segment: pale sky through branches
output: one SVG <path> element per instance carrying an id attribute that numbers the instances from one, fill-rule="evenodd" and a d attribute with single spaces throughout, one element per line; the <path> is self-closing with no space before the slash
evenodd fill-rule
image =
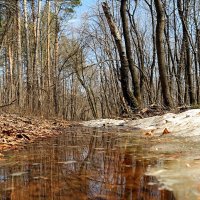
<path id="1" fill-rule="evenodd" d="M 76 8 L 75 9 L 76 13 L 75 15 L 69 22 L 73 24 L 76 23 L 78 26 L 81 22 L 81 19 L 84 13 L 86 13 L 88 11 L 96 4 L 97 0 L 82 0 L 81 3 L 82 1 L 82 5 Z"/>
<path id="2" fill-rule="evenodd" d="M 82 5 L 77 8 L 77 13 L 78 15 L 84 12 L 87 12 L 89 8 L 96 4 L 96 0 L 82 0 Z"/>

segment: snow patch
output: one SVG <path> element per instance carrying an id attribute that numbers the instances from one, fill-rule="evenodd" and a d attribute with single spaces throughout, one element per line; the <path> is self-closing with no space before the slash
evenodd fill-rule
<path id="1" fill-rule="evenodd" d="M 185 136 L 183 137 L 192 136 L 199 136 L 200 134 L 200 109 L 193 109 L 177 114 L 172 113 L 168 113 L 161 116 L 156 116 L 142 119 L 134 120 L 127 119 L 127 120 L 106 119 L 102 119 L 86 121 L 82 123 L 84 126 L 93 127 L 109 127 L 122 126 L 126 128 L 127 127 L 135 129 L 141 129 L 144 131 L 153 131 L 154 134 L 162 134 L 163 130 L 166 128 L 172 133 L 170 134 L 174 134 L 177 136 Z"/>
<path id="2" fill-rule="evenodd" d="M 121 120 L 109 119 L 96 119 L 98 120 L 94 120 L 86 121 L 82 123 L 84 126 L 92 127 L 96 127 L 111 126 L 109 127 L 116 126 L 123 126 L 125 124 L 125 120 Z"/>

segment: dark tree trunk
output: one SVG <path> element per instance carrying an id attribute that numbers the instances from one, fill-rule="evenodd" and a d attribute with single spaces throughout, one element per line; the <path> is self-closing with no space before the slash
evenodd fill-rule
<path id="1" fill-rule="evenodd" d="M 154 0 L 155 8 L 156 6 L 157 17 L 156 36 L 156 43 L 157 53 L 159 72 L 160 80 L 161 84 L 162 92 L 163 97 L 164 105 L 165 106 L 170 109 L 171 108 L 173 107 L 173 104 L 170 93 L 168 80 L 167 75 L 166 65 L 165 60 L 165 54 L 163 42 L 164 38 L 165 19 L 164 17 L 165 15 L 162 3 L 160 0 Z"/>
<path id="2" fill-rule="evenodd" d="M 129 28 L 127 16 L 126 14 L 127 0 L 121 0 L 121 5 L 120 10 L 122 22 L 123 29 L 123 33 L 125 42 L 125 46 L 128 63 L 129 68 L 131 75 L 134 92 L 134 96 L 135 96 L 137 100 L 139 105 L 141 105 L 141 98 L 140 87 L 138 78 L 138 74 L 136 72 L 136 67 L 133 59 L 131 45 L 131 41 L 129 32 Z"/>
<path id="3" fill-rule="evenodd" d="M 139 107 L 138 101 L 131 91 L 129 85 L 129 64 L 126 55 L 125 50 L 122 44 L 122 41 L 121 36 L 117 27 L 110 12 L 109 8 L 106 2 L 105 2 L 101 4 L 106 18 L 112 35 L 115 41 L 120 59 L 121 65 L 120 71 L 121 79 L 121 86 L 124 98 L 129 106 L 134 109 Z"/>
<path id="4" fill-rule="evenodd" d="M 182 50 L 184 51 L 186 56 L 185 57 L 185 66 L 186 76 L 185 80 L 187 80 L 188 88 L 189 100 L 190 104 L 195 104 L 196 102 L 194 91 L 193 83 L 192 78 L 192 67 L 190 51 L 189 38 L 188 32 L 187 21 L 188 13 L 189 1 L 184 2 L 187 4 L 184 6 L 182 0 L 177 0 L 177 4 L 178 10 L 182 25 L 183 33 L 183 39 L 182 41 L 184 45 L 182 46 L 186 47 Z M 183 8 L 183 6 L 184 7 L 184 11 Z"/>

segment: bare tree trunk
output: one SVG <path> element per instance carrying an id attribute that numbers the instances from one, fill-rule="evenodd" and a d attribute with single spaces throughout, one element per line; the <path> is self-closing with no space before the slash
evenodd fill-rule
<path id="1" fill-rule="evenodd" d="M 153 4 L 153 0 L 150 0 L 150 4 L 147 0 L 145 0 L 145 2 L 148 6 L 150 10 L 151 17 L 152 29 L 152 44 L 153 48 L 152 57 L 152 61 L 150 69 L 150 78 L 149 76 L 150 82 L 150 89 L 149 100 L 151 104 L 154 103 L 155 103 L 155 99 L 156 99 L 155 95 L 156 93 L 154 83 L 155 64 L 156 62 L 156 45 L 155 30 L 155 26 L 154 13 Z"/>
<path id="2" fill-rule="evenodd" d="M 34 29 L 36 32 L 35 38 L 35 42 L 33 62 L 33 96 L 32 103 L 33 111 L 38 111 L 39 107 L 40 107 L 39 103 L 40 99 L 39 84 L 39 77 L 38 73 L 39 69 L 39 47 L 40 29 L 40 17 L 41 1 L 39 0 L 38 3 L 37 17 L 37 21 L 35 22 Z M 34 3 L 33 5 L 32 4 L 34 10 Z"/>
<path id="3" fill-rule="evenodd" d="M 51 114 L 50 109 L 51 98 L 50 94 L 51 90 L 50 92 L 50 13 L 51 1 L 49 0 L 47 0 L 47 30 L 46 37 L 47 35 L 46 48 L 46 61 L 45 78 L 47 80 L 43 80 L 47 83 L 45 85 L 46 95 L 45 93 L 46 97 L 45 104 L 47 104 L 47 108 L 46 110 L 49 116 L 50 112 Z"/>
<path id="4" fill-rule="evenodd" d="M 58 65 L 57 67 L 58 63 L 58 41 L 59 25 L 58 16 L 59 12 L 57 6 L 57 0 L 55 0 L 55 34 L 54 51 L 54 71 L 53 76 L 54 74 L 53 81 L 53 95 L 54 107 L 54 111 L 57 116 L 59 112 L 59 106 L 58 97 L 57 92 L 58 94 L 58 84 L 57 77 Z"/>
<path id="5" fill-rule="evenodd" d="M 75 72 L 78 79 L 81 84 L 85 90 L 87 95 L 88 102 L 92 112 L 92 114 L 95 119 L 98 118 L 98 114 L 96 109 L 95 102 L 93 100 L 90 88 L 87 86 L 81 77 L 77 69 L 75 69 Z"/>
<path id="6" fill-rule="evenodd" d="M 9 66 L 8 72 L 9 80 L 8 78 L 9 82 L 8 84 L 9 90 L 9 102 L 13 100 L 13 54 L 11 46 L 13 44 L 9 44 L 8 48 L 8 52 Z"/>
<path id="7" fill-rule="evenodd" d="M 200 29 L 197 28 L 196 33 L 197 47 L 197 60 L 198 64 L 197 77 L 198 80 L 197 85 L 198 83 L 197 87 L 198 91 L 197 92 L 197 102 L 199 105 L 200 101 L 200 90 L 199 92 L 200 88 L 199 83 L 199 79 L 200 73 L 199 75 L 200 71 Z"/>
<path id="8" fill-rule="evenodd" d="M 5 82 L 4 89 L 4 95 L 5 97 L 3 102 L 4 104 L 8 104 L 9 102 L 9 74 L 8 59 L 7 50 L 5 50 L 5 58 L 4 63 L 5 61 L 4 67 L 5 65 L 4 74 L 4 84 Z M 5 39 L 6 41 L 6 38 Z"/>
<path id="9" fill-rule="evenodd" d="M 184 47 L 183 51 L 185 52 L 185 65 L 186 75 L 185 80 L 187 81 L 188 87 L 189 100 L 190 104 L 195 104 L 196 102 L 194 91 L 193 83 L 192 78 L 192 65 L 191 61 L 190 48 L 189 43 L 190 43 L 189 39 L 187 23 L 188 14 L 189 4 L 190 0 L 186 0 L 188 1 L 184 2 L 186 4 L 184 5 L 183 6 L 183 1 L 181 0 L 177 0 L 177 4 L 178 10 L 182 25 L 183 33 L 183 38 L 182 42 L 184 43 Z"/>
<path id="10" fill-rule="evenodd" d="M 17 48 L 18 46 L 17 51 L 18 61 L 17 65 L 18 73 L 18 92 L 17 90 L 18 96 L 18 104 L 21 109 L 23 105 L 23 86 L 22 75 L 23 71 L 22 60 L 22 56 L 21 39 L 21 24 L 20 7 L 20 0 L 17 0 L 16 5 L 17 3 Z"/>
<path id="11" fill-rule="evenodd" d="M 103 10 L 109 26 L 112 36 L 114 37 L 120 59 L 121 65 L 120 71 L 121 79 L 121 86 L 124 98 L 129 106 L 134 109 L 139 107 L 138 101 L 131 91 L 129 85 L 129 64 L 126 55 L 125 50 L 122 44 L 122 41 L 121 36 L 117 27 L 113 19 L 108 6 L 106 2 L 103 2 L 102 5 Z"/>
<path id="12" fill-rule="evenodd" d="M 178 43 L 177 28 L 177 24 L 176 20 L 177 16 L 176 15 L 176 0 L 173 0 L 173 19 L 174 27 L 173 25 L 174 33 L 174 63 L 176 63 L 176 75 L 177 92 L 177 97 L 178 105 L 181 106 L 182 106 L 184 102 L 183 101 L 183 75 L 182 56 L 182 50 L 180 57 L 178 54 Z"/>
<path id="13" fill-rule="evenodd" d="M 25 34 L 25 38 L 26 36 L 25 41 L 26 41 L 25 43 L 26 47 L 25 45 L 26 55 L 26 65 L 27 75 L 26 73 L 27 79 L 27 100 L 26 98 L 27 103 L 27 107 L 31 109 L 32 111 L 31 105 L 31 101 L 32 97 L 31 93 L 32 93 L 31 89 L 31 85 L 32 75 L 31 70 L 30 53 L 29 34 L 28 25 L 27 8 L 27 0 L 23 0 L 24 16 L 24 20 Z"/>
<path id="14" fill-rule="evenodd" d="M 136 72 L 136 67 L 133 59 L 131 45 L 131 41 L 129 32 L 129 28 L 128 21 L 126 13 L 127 5 L 127 0 L 121 0 L 121 5 L 120 10 L 122 22 L 123 29 L 123 33 L 125 42 L 126 53 L 127 55 L 128 64 L 131 75 L 134 92 L 134 95 L 137 100 L 138 106 L 140 107 L 142 102 L 141 101 L 140 85 L 139 84 L 138 75 Z"/>
<path id="15" fill-rule="evenodd" d="M 154 0 L 155 8 L 156 6 L 157 17 L 156 36 L 157 57 L 158 58 L 159 72 L 161 85 L 163 98 L 164 104 L 169 109 L 173 107 L 173 104 L 170 93 L 166 67 L 165 60 L 165 53 L 163 44 L 164 38 L 164 32 L 165 24 L 164 11 L 163 6 L 161 0 Z"/>

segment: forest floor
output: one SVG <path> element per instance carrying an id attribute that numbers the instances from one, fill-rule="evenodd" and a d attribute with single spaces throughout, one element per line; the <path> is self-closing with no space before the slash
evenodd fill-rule
<path id="1" fill-rule="evenodd" d="M 12 150 L 18 150 L 24 148 L 27 144 L 35 141 L 38 139 L 46 138 L 54 136 L 60 134 L 63 130 L 63 129 L 73 125 L 75 123 L 56 119 L 48 120 L 36 117 L 21 117 L 17 115 L 13 114 L 0 114 L 0 159 L 3 159 L 3 151 Z"/>

